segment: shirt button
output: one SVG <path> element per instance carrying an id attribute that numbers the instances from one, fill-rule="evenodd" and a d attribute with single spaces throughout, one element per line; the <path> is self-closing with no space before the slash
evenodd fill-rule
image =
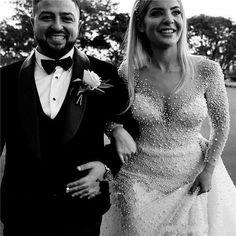
<path id="1" fill-rule="evenodd" d="M 56 101 L 56 98 L 53 98 L 53 101 Z"/>
<path id="2" fill-rule="evenodd" d="M 58 76 L 55 76 L 55 79 L 58 79 Z"/>

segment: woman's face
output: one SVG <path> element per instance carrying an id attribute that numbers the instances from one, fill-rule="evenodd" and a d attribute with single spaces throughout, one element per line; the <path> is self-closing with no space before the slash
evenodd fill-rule
<path id="1" fill-rule="evenodd" d="M 139 30 L 145 34 L 150 43 L 152 47 L 165 49 L 171 47 L 176 46 L 179 39 L 182 33 L 183 28 L 183 24 L 182 13 L 180 7 L 180 5 L 177 0 L 153 0 L 149 6 L 143 22 L 141 24 Z"/>

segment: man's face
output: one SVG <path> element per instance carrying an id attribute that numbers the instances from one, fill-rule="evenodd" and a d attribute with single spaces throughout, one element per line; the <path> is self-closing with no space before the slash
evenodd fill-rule
<path id="1" fill-rule="evenodd" d="M 41 0 L 36 7 L 33 22 L 34 35 L 38 44 L 38 51 L 45 55 L 56 59 L 61 57 L 67 53 L 75 45 L 79 32 L 79 16 L 80 18 L 79 10 L 75 3 L 71 0 Z"/>

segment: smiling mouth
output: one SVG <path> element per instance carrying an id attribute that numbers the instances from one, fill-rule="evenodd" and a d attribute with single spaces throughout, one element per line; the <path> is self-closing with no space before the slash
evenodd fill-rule
<path id="1" fill-rule="evenodd" d="M 56 42 L 60 42 L 64 40 L 65 39 L 65 35 L 59 34 L 52 34 L 48 35 L 48 38 L 53 41 Z"/>
<path id="2" fill-rule="evenodd" d="M 176 32 L 176 30 L 174 29 L 162 29 L 158 31 L 159 33 L 164 34 L 172 34 Z"/>

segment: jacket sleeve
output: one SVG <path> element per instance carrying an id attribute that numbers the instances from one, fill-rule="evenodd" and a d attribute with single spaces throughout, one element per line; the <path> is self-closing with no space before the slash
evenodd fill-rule
<path id="1" fill-rule="evenodd" d="M 0 155 L 2 155 L 3 150 L 6 140 L 6 99 L 6 85 L 5 74 L 5 70 L 6 69 L 2 68 L 0 70 L 0 76 L 1 74 L 0 81 L 0 151 L 1 151 Z"/>

